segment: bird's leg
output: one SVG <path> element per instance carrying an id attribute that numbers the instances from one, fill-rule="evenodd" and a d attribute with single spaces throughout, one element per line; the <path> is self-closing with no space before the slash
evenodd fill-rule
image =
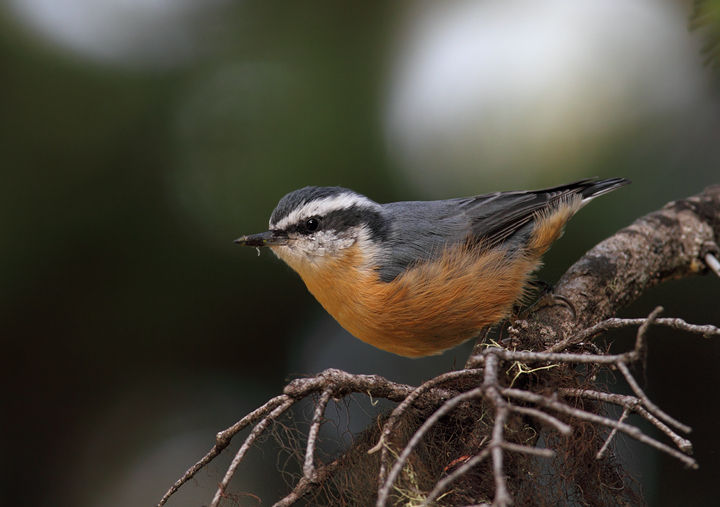
<path id="1" fill-rule="evenodd" d="M 531 287 L 538 290 L 540 294 L 538 299 L 531 304 L 523 311 L 517 315 L 517 319 L 523 320 L 536 311 L 546 306 L 552 306 L 557 304 L 561 304 L 567 307 L 575 320 L 577 317 L 573 303 L 563 296 L 554 294 L 553 293 L 554 286 L 542 280 L 533 280 L 527 283 Z"/>

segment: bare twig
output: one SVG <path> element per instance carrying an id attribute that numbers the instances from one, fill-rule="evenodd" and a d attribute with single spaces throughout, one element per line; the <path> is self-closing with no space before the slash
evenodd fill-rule
<path id="1" fill-rule="evenodd" d="M 477 455 L 472 457 L 450 474 L 439 481 L 419 507 L 426 507 L 432 504 L 444 491 L 452 482 L 461 477 L 478 464 L 488 458 L 491 454 L 492 447 L 485 448 Z M 541 449 L 509 443 L 504 441 L 501 445 L 503 449 L 510 451 L 528 453 L 542 457 L 549 458 L 554 457 L 554 452 L 548 449 Z"/>
<path id="2" fill-rule="evenodd" d="M 512 405 L 505 401 L 500 393 L 498 364 L 503 350 L 496 354 L 496 349 L 488 349 L 488 353 L 484 355 L 483 385 L 459 395 L 447 401 L 434 413 L 426 421 L 415 433 L 394 464 L 389 474 L 379 488 L 377 507 L 385 507 L 392 486 L 402 470 L 410 455 L 430 428 L 443 416 L 460 404 L 470 399 L 482 397 L 491 401 L 496 410 L 491 439 L 487 449 L 493 460 L 493 474 L 496 490 L 493 506 L 504 507 L 513 502 L 508 491 L 503 466 L 503 451 L 522 452 L 547 457 L 554 454 L 551 450 L 535 448 L 506 442 L 503 435 L 505 423 L 511 411 L 531 415 L 554 426 L 564 433 L 571 433 L 571 428 L 554 417 L 535 409 Z M 470 460 L 443 481 L 431 492 L 425 502 L 433 501 L 444 489 L 451 482 L 481 461 L 486 456 L 482 453 Z"/>
<path id="3" fill-rule="evenodd" d="M 692 428 L 676 420 L 667 414 L 649 400 L 637 382 L 631 374 L 628 368 L 624 362 L 619 362 L 617 366 L 624 376 L 631 388 L 642 401 L 645 408 L 651 413 L 668 424 L 686 433 L 690 433 Z"/>
<path id="4" fill-rule="evenodd" d="M 510 404 L 508 408 L 513 412 L 529 415 L 539 420 L 540 421 L 555 427 L 560 433 L 566 436 L 570 435 L 572 432 L 572 427 L 564 423 L 555 417 L 551 415 L 534 408 L 514 405 Z"/>
<path id="5" fill-rule="evenodd" d="M 272 399 L 229 428 L 217 434 L 215 446 L 199 461 L 194 465 L 170 488 L 157 505 L 157 507 L 162 507 L 175 492 L 227 448 L 234 436 L 244 429 L 262 419 L 261 423 L 250 434 L 237 454 L 216 493 L 212 505 L 217 505 L 237 467 L 255 440 L 267 427 L 273 421 L 296 401 L 317 392 L 321 392 L 331 387 L 335 396 L 344 396 L 354 393 L 365 393 L 378 398 L 384 398 L 393 401 L 402 401 L 417 388 L 389 381 L 377 375 L 355 375 L 334 369 L 329 369 L 316 376 L 294 380 L 285 387 L 285 394 Z M 421 401 L 430 405 L 436 405 L 442 401 L 451 397 L 455 393 L 430 387 L 424 391 L 426 401 Z M 325 466 L 324 471 L 325 475 L 332 473 L 336 467 Z M 296 490 L 305 490 L 305 486 L 299 484 Z M 284 408 L 276 412 L 279 407 Z"/>
<path id="6" fill-rule="evenodd" d="M 168 491 L 157 504 L 157 507 L 162 507 L 173 494 L 185 483 L 193 477 L 223 451 L 229 445 L 232 438 L 234 436 L 248 426 L 264 416 L 289 399 L 288 395 L 282 395 L 272 399 L 259 408 L 247 415 L 238 422 L 229 428 L 217 434 L 216 439 L 216 443 L 210 452 L 188 470 Z"/>
<path id="7" fill-rule="evenodd" d="M 596 456 L 597 459 L 601 459 L 604 455 L 618 431 L 617 426 L 611 430 L 611 432 L 601 448 L 598 452 Z M 628 416 L 630 411 L 629 407 L 624 407 L 621 415 L 617 422 L 623 423 Z"/>
<path id="8" fill-rule="evenodd" d="M 263 432 L 268 425 L 277 418 L 295 403 L 295 399 L 289 398 L 277 407 L 258 423 L 252 431 L 236 454 L 223 479 L 219 485 L 214 497 L 209 507 L 217 507 L 226 490 L 229 483 L 233 476 L 235 471 L 250 448 L 255 441 Z"/>
<path id="9" fill-rule="evenodd" d="M 457 479 L 465 474 L 482 461 L 486 459 L 491 455 L 491 448 L 486 448 L 477 455 L 472 457 L 450 474 L 440 480 L 419 507 L 427 507 L 433 503 L 445 490 L 449 485 Z"/>
<path id="10" fill-rule="evenodd" d="M 558 352 L 565 349 L 571 345 L 591 340 L 595 337 L 610 330 L 642 325 L 648 320 L 645 318 L 625 319 L 617 318 L 611 318 L 601 322 L 570 337 L 546 349 L 545 352 Z M 700 335 L 707 338 L 714 337 L 720 337 L 720 328 L 712 325 L 698 325 L 690 324 L 679 318 L 661 318 L 654 321 L 655 324 Z"/>
<path id="11" fill-rule="evenodd" d="M 331 462 L 320 466 L 315 471 L 311 480 L 305 476 L 301 477 L 298 483 L 288 495 L 276 503 L 271 507 L 289 507 L 299 500 L 319 487 L 319 486 L 333 475 L 341 463 L 341 457 Z"/>
<path id="12" fill-rule="evenodd" d="M 391 488 L 415 447 L 417 446 L 422 438 L 427 432 L 439 419 L 452 410 L 458 405 L 468 400 L 482 397 L 483 388 L 479 387 L 458 395 L 447 401 L 427 419 L 412 437 L 394 464 L 385 481 L 380 488 L 378 494 L 377 507 L 385 507 Z"/>
<path id="13" fill-rule="evenodd" d="M 690 444 L 665 425 L 662 420 L 684 432 L 691 429 L 666 414 L 650 401 L 634 379 L 626 365 L 638 359 L 645 346 L 647 331 L 662 309 L 658 308 L 640 324 L 634 349 L 622 354 L 612 355 L 517 351 L 490 346 L 471 359 L 472 363 L 483 367 L 444 374 L 416 388 L 391 382 L 373 375 L 353 375 L 337 370 L 328 370 L 315 377 L 295 380 L 285 388 L 285 394 L 274 399 L 227 430 L 218 434 L 218 444 L 169 491 L 160 505 L 185 481 L 215 457 L 237 432 L 260 420 L 241 447 L 219 486 L 210 507 L 217 506 L 238 466 L 260 434 L 297 400 L 316 392 L 322 392 L 316 406 L 308 436 L 302 477 L 290 494 L 277 503 L 277 507 L 288 507 L 327 480 L 338 468 L 338 460 L 315 467 L 315 448 L 320 426 L 330 398 L 357 392 L 364 392 L 376 397 L 380 396 L 401 401 L 385 424 L 378 443 L 370 452 L 381 448 L 384 454 L 389 453 L 387 441 L 398 418 L 413 404 L 421 402 L 424 406 L 439 406 L 413 435 L 396 460 L 387 477 L 381 467 L 377 506 L 385 507 L 392 487 L 413 452 L 429 429 L 442 417 L 464 402 L 474 399 L 483 399 L 491 403 L 495 410 L 491 439 L 487 448 L 437 483 L 426 499 L 428 504 L 436 499 L 448 485 L 487 457 L 492 456 L 495 490 L 494 507 L 505 507 L 512 502 L 507 486 L 504 468 L 503 452 L 523 452 L 543 456 L 551 455 L 552 451 L 506 442 L 503 435 L 505 423 L 512 412 L 531 416 L 565 434 L 571 433 L 571 426 L 541 409 L 549 410 L 613 429 L 597 456 L 601 458 L 618 431 L 679 459 L 692 468 L 698 466 L 693 459 L 646 435 L 623 421 L 631 410 L 636 412 L 659 428 L 684 452 L 691 450 Z M 617 404 L 624 407 L 623 415 L 619 421 L 569 406 L 552 397 L 500 386 L 500 361 L 531 363 L 565 363 L 606 365 L 618 367 L 637 396 L 631 397 L 578 389 L 560 390 L 564 395 L 584 397 Z M 483 380 L 482 386 L 463 392 L 437 388 L 444 383 L 481 375 Z M 536 407 L 516 405 L 506 399 L 533 403 Z M 691 326 L 683 322 L 681 327 Z"/>
<path id="14" fill-rule="evenodd" d="M 422 384 L 406 397 L 393 411 L 384 425 L 379 441 L 368 453 L 373 453 L 382 449 L 380 470 L 379 473 L 379 485 L 385 481 L 387 472 L 387 464 L 389 460 L 389 449 L 387 445 L 387 440 L 391 434 L 395 424 L 401 415 L 420 397 L 427 392 L 439 385 L 448 381 L 468 377 L 478 376 L 482 374 L 483 370 L 479 369 L 466 369 L 442 374 Z"/>
<path id="15" fill-rule="evenodd" d="M 511 442 L 503 442 L 501 446 L 504 450 L 520 453 L 528 454 L 533 455 L 539 457 L 547 458 L 551 458 L 555 456 L 555 452 L 550 449 L 546 449 L 534 447 L 523 445 L 515 444 Z"/>
<path id="16" fill-rule="evenodd" d="M 626 358 L 625 354 L 607 356 L 592 354 L 554 353 L 523 351 L 512 351 L 505 349 L 488 349 L 492 354 L 508 361 L 519 361 L 527 363 L 566 363 L 589 364 L 615 364 L 617 361 Z M 487 363 L 487 353 L 480 356 L 475 356 L 473 359 L 475 365 Z"/>
<path id="17" fill-rule="evenodd" d="M 508 403 L 500 396 L 498 377 L 499 358 L 497 354 L 488 354 L 485 361 L 483 386 L 486 396 L 494 406 L 496 411 L 491 440 L 489 444 L 493 463 L 493 474 L 495 485 L 495 496 L 493 502 L 493 507 L 507 507 L 513 502 L 508 490 L 503 462 L 504 427 L 509 415 Z"/>
<path id="18" fill-rule="evenodd" d="M 635 427 L 601 416 L 565 405 L 557 400 L 518 389 L 507 388 L 502 391 L 503 395 L 523 401 L 535 403 L 539 405 L 576 418 L 590 422 L 613 428 L 617 428 L 636 440 L 656 448 L 676 458 L 684 463 L 691 468 L 697 468 L 697 464 L 695 460 L 656 440 L 647 436 Z"/>
<path id="19" fill-rule="evenodd" d="M 558 393 L 570 397 L 581 397 L 614 404 L 621 406 L 625 409 L 635 412 L 659 429 L 671 439 L 677 447 L 687 454 L 692 454 L 692 445 L 690 441 L 681 437 L 670 428 L 642 407 L 643 402 L 638 398 L 633 396 L 601 392 L 592 390 L 577 389 L 571 388 L 561 388 Z"/>
<path id="20" fill-rule="evenodd" d="M 308 436 L 305 460 L 303 469 L 304 477 L 308 482 L 314 482 L 315 468 L 314 462 L 316 441 L 318 434 L 324 415 L 327 405 L 333 393 L 333 386 L 327 386 L 324 390 L 317 404 Z"/>
<path id="21" fill-rule="evenodd" d="M 503 449 L 504 437 L 503 433 L 505 423 L 509 415 L 509 411 L 506 406 L 501 406 L 497 410 L 493 427 L 492 437 L 490 444 L 493 462 L 493 475 L 495 483 L 495 497 L 493 501 L 493 507 L 507 507 L 512 503 L 512 499 L 507 488 L 507 482 L 503 462 Z"/>

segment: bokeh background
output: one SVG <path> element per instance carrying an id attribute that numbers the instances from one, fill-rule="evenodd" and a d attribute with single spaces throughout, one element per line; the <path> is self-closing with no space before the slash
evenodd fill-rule
<path id="1" fill-rule="evenodd" d="M 0 401 L 0 505 L 102 507 L 154 505 L 170 485 L 214 444 L 214 435 L 281 390 L 286 380 L 334 367 L 414 384 L 465 362 L 467 345 L 433 358 L 409 360 L 378 351 L 349 336 L 321 309 L 294 273 L 269 253 L 260 256 L 231 242 L 241 235 L 264 231 L 272 209 L 283 194 L 306 185 L 343 185 L 380 201 L 442 198 L 554 185 L 589 176 L 630 178 L 635 183 L 594 202 L 573 219 L 566 233 L 547 256 L 540 278 L 553 283 L 588 248 L 638 217 L 720 181 L 720 104 L 717 79 L 700 52 L 708 33 L 687 29 L 693 6 L 688 0 L 621 0 L 322 2 L 202 0 L 0 0 Z M 699 471 L 687 471 L 677 462 L 623 438 L 617 445 L 653 505 L 715 506 L 720 497 L 719 342 L 657 330 L 653 335 L 643 382 L 652 398 L 672 415 L 692 426 Z M 668 283 L 648 293 L 623 315 L 644 316 L 659 303 L 668 315 L 720 326 L 720 279 L 708 276 Z M 257 494 L 240 499 L 242 505 L 270 505 L 286 489 L 270 441 L 242 471 L 232 488 Z M 194 507 L 210 501 L 226 458 L 182 490 L 168 505 Z M 360 430 L 370 420 L 356 415 L 339 432 Z M 629 336 L 617 333 L 615 351 L 629 348 Z M 357 413 L 372 406 L 360 399 Z"/>

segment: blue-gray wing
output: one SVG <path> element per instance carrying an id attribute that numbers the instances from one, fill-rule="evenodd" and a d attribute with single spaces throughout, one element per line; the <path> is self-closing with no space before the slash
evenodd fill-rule
<path id="1" fill-rule="evenodd" d="M 584 201 L 629 183 L 628 180 L 617 178 L 605 180 L 585 179 L 568 184 L 540 190 L 528 191 L 499 192 L 471 197 L 441 201 L 392 203 L 384 205 L 387 216 L 392 218 L 392 225 L 387 241 L 389 255 L 381 260 L 379 272 L 382 281 L 391 281 L 415 262 L 431 259 L 440 254 L 446 246 L 459 243 L 482 243 L 490 247 L 501 244 L 511 252 L 526 243 L 532 230 L 535 213 L 553 206 L 572 195 L 579 195 Z"/>

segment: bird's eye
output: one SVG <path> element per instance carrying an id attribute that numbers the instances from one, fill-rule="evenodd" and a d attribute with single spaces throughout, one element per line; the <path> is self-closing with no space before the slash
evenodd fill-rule
<path id="1" fill-rule="evenodd" d="M 306 229 L 311 232 L 316 231 L 319 227 L 319 221 L 318 219 L 313 217 L 308 219 L 305 224 Z"/>

